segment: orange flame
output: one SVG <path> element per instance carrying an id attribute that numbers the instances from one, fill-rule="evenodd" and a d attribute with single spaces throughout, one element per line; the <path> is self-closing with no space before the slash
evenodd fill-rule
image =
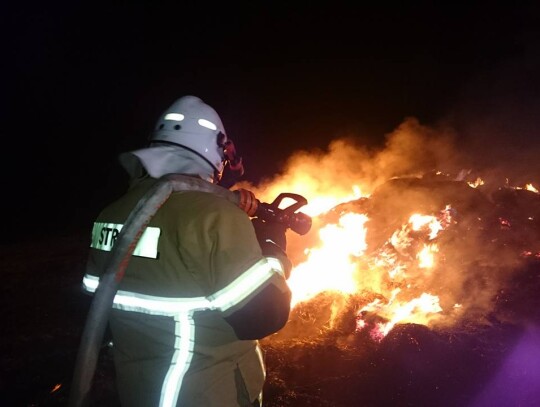
<path id="1" fill-rule="evenodd" d="M 293 293 L 292 306 L 308 301 L 323 292 L 332 292 L 336 295 L 346 296 L 363 291 L 375 291 L 388 298 L 387 302 L 378 299 L 360 309 L 359 314 L 367 312 L 375 312 L 388 322 L 379 322 L 370 334 L 375 339 L 383 338 L 398 322 L 411 322 L 426 324 L 435 319 L 433 315 L 442 311 L 437 295 L 422 293 L 409 301 L 397 297 L 403 292 L 398 288 L 391 290 L 385 287 L 383 280 L 392 281 L 405 280 L 407 270 L 411 267 L 426 269 L 434 267 L 438 250 L 437 244 L 433 242 L 415 246 L 412 233 L 423 232 L 427 240 L 432 241 L 449 222 L 448 207 L 441 212 L 442 222 L 432 215 L 413 214 L 409 217 L 409 222 L 396 231 L 389 240 L 389 245 L 370 255 L 366 255 L 367 246 L 366 242 L 368 217 L 364 214 L 360 214 L 348 212 L 341 215 L 336 224 L 326 224 L 318 231 L 319 241 L 315 247 L 306 249 L 307 260 L 294 268 L 288 282 Z M 408 258 L 416 258 L 418 262 L 415 267 L 397 259 L 400 253 Z M 365 321 L 359 317 L 357 329 L 366 326 Z"/>
<path id="2" fill-rule="evenodd" d="M 444 131 L 440 134 L 412 119 L 407 120 L 388 136 L 384 148 L 379 151 L 358 146 L 346 140 L 336 140 L 330 143 L 326 151 L 298 152 L 288 159 L 281 174 L 270 180 L 264 180 L 258 188 L 248 184 L 238 185 L 252 190 L 261 201 L 269 202 L 283 191 L 295 192 L 307 198 L 310 203 L 300 211 L 314 217 L 313 227 L 307 236 L 288 235 L 288 252 L 291 257 L 301 259 L 292 271 L 288 282 L 293 293 L 292 307 L 299 307 L 324 292 L 336 297 L 335 304 L 346 303 L 342 299 L 354 298 L 359 313 L 357 324 L 358 330 L 369 328 L 371 336 L 382 338 L 398 323 L 408 322 L 430 325 L 455 312 L 464 312 L 469 308 L 489 306 L 488 294 L 476 287 L 468 288 L 468 292 L 479 293 L 468 303 L 463 303 L 463 286 L 467 279 L 458 272 L 466 270 L 468 258 L 463 259 L 454 253 L 443 253 L 449 243 L 475 257 L 475 247 L 467 247 L 468 241 L 455 234 L 451 227 L 458 224 L 453 215 L 458 213 L 448 205 L 438 213 L 414 213 L 402 224 L 397 224 L 392 213 L 385 213 L 393 226 L 384 231 L 376 230 L 375 221 L 370 219 L 367 211 L 353 211 L 347 205 L 340 215 L 327 212 L 340 204 L 369 196 L 379 186 L 401 174 L 424 174 L 442 163 L 448 163 L 450 158 L 458 158 L 459 151 L 451 145 L 452 134 Z M 485 184 L 480 177 L 469 183 L 466 179 L 472 174 L 470 170 L 461 172 L 454 180 L 466 182 L 473 189 Z M 378 320 L 374 325 L 367 313 L 375 313 Z M 526 189 L 538 193 L 533 184 L 527 184 Z M 492 264 L 489 256 L 483 256 L 482 261 Z M 438 176 L 450 179 L 450 175 L 437 172 Z M 537 256 L 536 250 L 524 254 L 528 256 Z M 480 217 L 466 221 L 481 223 Z M 374 241 L 376 247 L 369 247 L 368 242 Z M 508 258 L 505 264 L 510 265 L 513 260 Z M 500 218 L 501 225 L 508 222 Z"/>
<path id="3" fill-rule="evenodd" d="M 539 190 L 533 186 L 533 185 L 529 183 L 530 184 L 526 184 L 525 189 L 532 192 L 539 193 Z"/>
<path id="4" fill-rule="evenodd" d="M 423 293 L 418 297 L 406 302 L 401 302 L 396 299 L 401 290 L 398 288 L 392 291 L 390 300 L 386 303 L 382 303 L 380 299 L 375 300 L 361 309 L 359 315 L 365 312 L 375 312 L 379 315 L 387 318 L 389 322 L 377 322 L 370 332 L 370 336 L 376 340 L 381 340 L 397 323 L 412 322 L 419 324 L 426 324 L 436 318 L 436 314 L 443 311 L 439 304 L 439 296 Z M 361 330 L 369 325 L 359 316 L 357 322 L 357 330 Z"/>
<path id="5" fill-rule="evenodd" d="M 480 178 L 478 177 L 475 181 L 471 182 L 472 181 L 467 182 L 470 187 L 476 188 L 482 185 L 484 185 L 484 181 Z"/>
<path id="6" fill-rule="evenodd" d="M 366 215 L 349 213 L 341 217 L 338 224 L 329 224 L 319 230 L 320 245 L 311 249 L 307 249 L 308 257 L 307 261 L 295 267 L 288 282 L 293 294 L 292 302 L 293 306 L 302 301 L 309 300 L 324 291 L 335 291 L 348 294 L 356 292 L 359 288 L 354 276 L 356 269 L 353 259 L 362 256 L 366 249 L 365 237 L 366 231 L 364 225 L 368 219 Z"/>

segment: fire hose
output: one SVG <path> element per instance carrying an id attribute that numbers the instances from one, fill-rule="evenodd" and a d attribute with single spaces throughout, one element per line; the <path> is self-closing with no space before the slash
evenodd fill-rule
<path id="1" fill-rule="evenodd" d="M 152 218 L 158 210 L 168 199 L 173 192 L 186 191 L 199 191 L 212 193 L 239 205 L 240 194 L 222 187 L 197 178 L 175 174 L 169 174 L 159 179 L 138 202 L 128 217 L 114 245 L 89 310 L 79 346 L 69 398 L 69 407 L 87 406 L 89 402 L 89 397 L 100 348 L 105 332 L 110 311 L 120 283 L 128 266 L 131 256 L 142 234 Z M 305 198 L 296 194 L 282 193 L 271 204 L 263 203 L 257 200 L 257 209 L 254 215 L 268 222 L 279 222 L 297 233 L 303 235 L 311 229 L 311 217 L 295 210 L 308 203 Z M 283 210 L 278 207 L 284 198 L 296 199 L 297 203 Z"/>

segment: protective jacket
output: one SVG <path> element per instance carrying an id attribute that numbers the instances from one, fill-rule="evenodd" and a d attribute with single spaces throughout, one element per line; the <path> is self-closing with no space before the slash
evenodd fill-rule
<path id="1" fill-rule="evenodd" d="M 265 377 L 263 356 L 257 340 L 277 331 L 285 325 L 290 311 L 290 293 L 284 275 L 290 271 L 290 263 L 286 256 L 274 253 L 271 257 L 264 256 L 249 217 L 233 203 L 208 192 L 184 191 L 173 193 L 157 212 L 139 240 L 115 298 L 110 318 L 110 326 L 114 343 L 114 354 L 118 392 L 123 406 L 220 406 L 251 406 L 261 393 Z M 99 287 L 99 280 L 118 234 L 134 206 L 156 180 L 148 177 L 130 187 L 127 193 L 100 213 L 93 226 L 90 252 L 83 284 L 85 291 L 93 292 Z"/>

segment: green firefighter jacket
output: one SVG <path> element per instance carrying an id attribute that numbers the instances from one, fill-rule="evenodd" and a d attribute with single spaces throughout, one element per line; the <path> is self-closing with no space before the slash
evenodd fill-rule
<path id="1" fill-rule="evenodd" d="M 271 293 L 263 304 L 290 301 L 290 293 L 284 275 L 287 259 L 276 259 L 263 256 L 249 217 L 233 203 L 208 192 L 183 191 L 173 193 L 151 220 L 139 241 L 116 294 L 110 318 L 118 392 L 123 406 L 217 406 L 222 407 L 251 405 L 261 394 L 265 377 L 264 361 L 257 340 L 239 340 L 233 328 L 226 318 L 249 306 L 263 292 Z M 93 226 L 91 246 L 82 288 L 91 293 L 99 287 L 99 280 L 118 234 L 132 209 L 156 180 L 148 178 L 131 187 L 127 193 L 100 213 Z M 256 320 L 244 323 L 265 323 L 265 311 L 271 314 L 274 310 L 258 310 Z M 285 324 L 290 304 L 281 304 L 281 309 L 287 308 L 287 315 L 279 327 L 270 327 L 273 333 Z"/>

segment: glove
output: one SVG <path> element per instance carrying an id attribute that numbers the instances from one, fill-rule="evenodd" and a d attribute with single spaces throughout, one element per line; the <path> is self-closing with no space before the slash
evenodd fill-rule
<path id="1" fill-rule="evenodd" d="M 257 218 L 252 219 L 252 221 L 258 241 L 264 253 L 266 248 L 269 244 L 273 244 L 277 246 L 284 252 L 286 251 L 287 242 L 286 239 L 286 227 L 280 223 L 276 222 L 267 222 Z"/>
<path id="2" fill-rule="evenodd" d="M 253 217 L 257 210 L 259 202 L 251 191 L 241 188 L 232 192 L 236 193 L 239 197 L 238 206 L 251 217 Z"/>

